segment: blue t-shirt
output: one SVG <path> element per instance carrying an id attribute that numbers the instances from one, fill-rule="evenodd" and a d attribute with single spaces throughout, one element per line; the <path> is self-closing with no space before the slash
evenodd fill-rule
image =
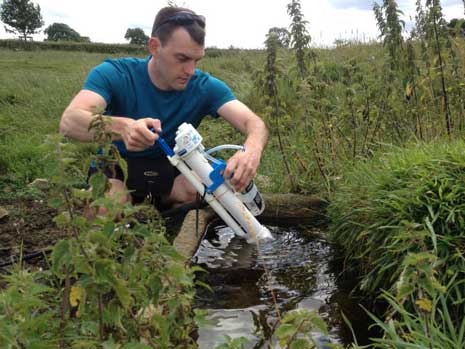
<path id="1" fill-rule="evenodd" d="M 137 119 L 149 117 L 160 119 L 163 132 L 162 136 L 172 148 L 175 143 L 175 133 L 179 125 L 186 121 L 196 128 L 207 114 L 218 118 L 217 110 L 225 103 L 236 99 L 229 87 L 223 82 L 197 69 L 184 90 L 180 91 L 164 91 L 157 88 L 150 79 L 147 66 L 151 56 L 144 59 L 132 58 L 110 59 L 95 67 L 89 74 L 84 84 L 83 89 L 95 92 L 102 96 L 107 104 L 106 115 L 122 116 Z M 128 152 L 122 141 L 114 141 L 123 157 L 139 157 L 158 158 L 165 155 L 157 145 L 141 152 Z"/>

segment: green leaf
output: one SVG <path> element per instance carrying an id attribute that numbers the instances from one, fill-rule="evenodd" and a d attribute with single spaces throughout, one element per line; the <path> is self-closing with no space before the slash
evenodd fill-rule
<path id="1" fill-rule="evenodd" d="M 285 338 L 291 336 L 295 333 L 297 329 L 294 325 L 288 324 L 281 324 L 276 331 L 275 334 L 278 338 Z"/>
<path id="2" fill-rule="evenodd" d="M 62 267 L 65 266 L 69 265 L 71 261 L 71 257 L 70 244 L 69 240 L 60 240 L 55 246 L 52 253 L 51 257 L 52 267 L 56 272 L 61 271 Z"/>
<path id="3" fill-rule="evenodd" d="M 152 347 L 148 345 L 139 343 L 127 343 L 120 349 L 152 349 Z"/>
<path id="4" fill-rule="evenodd" d="M 290 349 L 306 349 L 313 348 L 314 346 L 312 343 L 305 339 L 297 338 L 291 342 Z"/>
<path id="5" fill-rule="evenodd" d="M 118 280 L 113 286 L 114 289 L 120 302 L 121 302 L 122 306 L 124 309 L 128 309 L 131 302 L 131 299 L 129 290 L 125 284 L 122 281 Z"/>
<path id="6" fill-rule="evenodd" d="M 120 158 L 118 162 L 118 164 L 121 169 L 123 173 L 124 178 L 126 181 L 128 174 L 128 169 L 126 161 L 122 158 Z"/>
<path id="7" fill-rule="evenodd" d="M 115 227 L 115 223 L 112 221 L 107 221 L 104 225 L 102 229 L 103 234 L 108 238 L 109 237 L 113 234 Z"/>
<path id="8" fill-rule="evenodd" d="M 108 238 L 103 232 L 99 231 L 92 231 L 94 232 L 89 232 L 88 237 L 89 241 L 93 243 L 95 243 L 104 247 L 108 245 Z"/>
<path id="9" fill-rule="evenodd" d="M 92 195 L 91 191 L 83 189 L 74 189 L 73 188 L 72 193 L 74 197 L 82 200 L 89 199 L 93 196 Z"/>
<path id="10" fill-rule="evenodd" d="M 185 260 L 185 257 L 178 252 L 174 247 L 169 245 L 165 245 L 160 248 L 160 251 L 162 255 L 171 257 L 176 261 L 184 262 L 183 261 Z"/>
<path id="11" fill-rule="evenodd" d="M 148 285 L 152 294 L 152 303 L 154 304 L 158 304 L 160 292 L 161 292 L 163 286 L 160 277 L 156 275 L 153 275 L 149 277 L 148 281 Z"/>
<path id="12" fill-rule="evenodd" d="M 70 222 L 71 222 L 70 215 L 68 211 L 63 211 L 65 212 L 62 212 L 53 218 L 53 221 L 60 227 L 65 227 L 69 226 Z"/>
<path id="13" fill-rule="evenodd" d="M 210 285 L 206 283 L 199 280 L 196 280 L 195 283 L 195 285 L 202 287 L 213 293 L 213 290 Z"/>
<path id="14" fill-rule="evenodd" d="M 108 181 L 108 179 L 103 172 L 99 171 L 92 175 L 89 180 L 89 184 L 91 185 L 92 189 L 92 197 L 95 201 L 98 198 L 103 197 L 107 189 Z"/>

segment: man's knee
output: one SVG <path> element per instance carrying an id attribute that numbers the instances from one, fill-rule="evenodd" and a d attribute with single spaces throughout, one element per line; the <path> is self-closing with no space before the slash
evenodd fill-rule
<path id="1" fill-rule="evenodd" d="M 197 192 L 193 185 L 182 175 L 178 175 L 175 179 L 172 190 L 169 197 L 169 200 L 174 203 L 186 203 L 195 201 L 197 196 Z"/>
<path id="2" fill-rule="evenodd" d="M 131 201 L 131 195 L 130 195 L 126 186 L 123 181 L 122 181 L 118 179 L 112 179 L 114 178 L 110 179 L 109 178 L 110 188 L 108 192 L 107 192 L 106 196 L 117 201 L 121 204 L 124 204 L 130 201 Z"/>
<path id="3" fill-rule="evenodd" d="M 105 196 L 111 199 L 120 204 L 124 204 L 131 201 L 131 197 L 123 181 L 116 179 L 110 178 L 109 180 L 110 186 L 109 190 L 106 192 Z M 101 216 L 105 216 L 108 212 L 108 208 L 104 207 L 105 206 L 101 206 L 96 209 L 90 207 L 86 207 L 84 215 L 89 219 L 93 219 L 96 215 Z"/>

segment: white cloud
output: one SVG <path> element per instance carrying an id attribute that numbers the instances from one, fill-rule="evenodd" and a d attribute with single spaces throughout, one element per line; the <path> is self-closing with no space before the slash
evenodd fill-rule
<path id="1" fill-rule="evenodd" d="M 44 29 L 49 25 L 56 22 L 66 23 L 83 36 L 89 36 L 92 42 L 125 43 L 124 35 L 128 27 L 141 27 L 149 35 L 156 12 L 168 3 L 165 1 L 131 0 L 131 2 L 119 0 L 34 0 L 40 5 L 45 24 Z M 289 27 L 290 19 L 287 13 L 287 5 L 291 0 L 181 0 L 176 3 L 190 8 L 207 17 L 207 30 L 206 45 L 223 48 L 231 46 L 243 48 L 261 48 L 270 27 Z M 313 45 L 331 45 L 337 38 L 367 40 L 378 36 L 376 24 L 371 8 L 372 0 L 302 0 L 301 3 L 305 18 L 309 23 L 308 29 L 312 37 Z M 463 17 L 463 9 L 462 0 L 446 0 L 443 5 L 446 18 Z M 406 16 L 405 21 L 409 20 L 408 15 L 415 12 L 415 0 L 401 0 L 398 1 Z M 13 37 L 5 33 L 2 24 L 0 30 L 0 38 Z M 35 40 L 43 40 L 43 34 L 35 35 Z"/>

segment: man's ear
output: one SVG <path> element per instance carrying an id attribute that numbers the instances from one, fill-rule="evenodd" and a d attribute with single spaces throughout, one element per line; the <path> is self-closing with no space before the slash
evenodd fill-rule
<path id="1" fill-rule="evenodd" d="M 150 37 L 148 46 L 150 54 L 154 57 L 157 57 L 159 49 L 160 49 L 161 45 L 159 38 L 155 37 Z"/>

